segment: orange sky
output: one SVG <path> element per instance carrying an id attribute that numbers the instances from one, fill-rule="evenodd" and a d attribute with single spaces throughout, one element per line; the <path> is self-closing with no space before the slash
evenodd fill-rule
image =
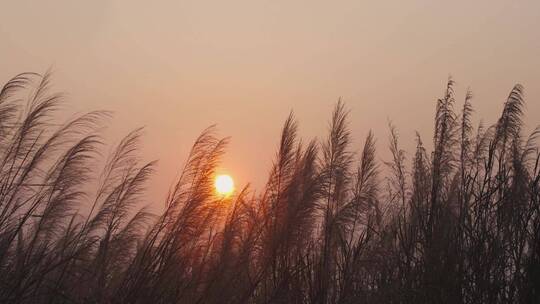
<path id="1" fill-rule="evenodd" d="M 257 187 L 263 184 L 278 142 L 281 125 L 290 110 L 294 110 L 300 122 L 300 132 L 306 138 L 324 134 L 333 104 L 341 95 L 351 110 L 351 126 L 355 139 L 354 148 L 359 148 L 370 127 L 376 133 L 379 150 L 387 150 L 387 119 L 392 119 L 399 129 L 404 147 L 411 150 L 414 145 L 414 131 L 419 130 L 428 144 L 430 140 L 435 99 L 442 95 L 449 73 L 456 79 L 459 98 L 463 97 L 468 86 L 473 90 L 475 111 L 488 122 L 494 122 L 513 84 L 519 82 L 525 85 L 528 104 L 526 122 L 531 128 L 540 123 L 540 1 L 336 1 L 154 1 L 152 6 L 148 1 L 21 1 L 5 1 L 0 6 L 0 82 L 4 82 L 17 73 L 25 71 L 43 72 L 52 67 L 55 89 L 67 93 L 71 111 L 106 109 L 117 112 L 110 128 L 111 138 L 117 140 L 129 130 L 141 125 L 147 126 L 142 154 L 145 160 L 160 158 L 159 175 L 153 181 L 153 191 L 163 192 L 186 157 L 188 149 L 199 132 L 213 123 L 218 123 L 221 135 L 232 135 L 232 142 L 224 162 L 225 170 L 236 177 L 238 186 L 252 180 Z"/>

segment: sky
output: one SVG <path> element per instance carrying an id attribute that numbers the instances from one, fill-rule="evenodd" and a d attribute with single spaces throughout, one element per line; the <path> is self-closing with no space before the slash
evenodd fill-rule
<path id="1" fill-rule="evenodd" d="M 428 145 L 431 141 L 435 103 L 443 94 L 449 74 L 457 83 L 457 106 L 461 105 L 468 87 L 473 91 L 475 115 L 489 124 L 495 122 L 513 85 L 519 82 L 525 86 L 527 128 L 531 129 L 540 123 L 540 0 L 508 1 L 302 1 L 288 0 L 256 1 L 113 1 L 70 1 L 14 1 L 0 0 L 0 84 L 21 72 L 52 72 L 53 90 L 65 93 L 67 102 L 65 116 L 97 109 L 109 110 L 115 113 L 107 132 L 109 142 L 116 143 L 133 128 L 145 126 L 140 157 L 145 160 L 159 159 L 158 172 L 150 183 L 151 191 L 163 196 L 183 163 L 194 140 L 206 127 L 217 123 L 220 136 L 231 136 L 231 143 L 220 170 L 233 176 L 240 187 L 248 182 L 260 189 L 266 180 L 278 142 L 282 124 L 292 109 L 296 114 L 303 140 L 325 137 L 332 108 L 341 96 L 349 108 L 354 151 L 359 151 L 369 129 L 375 132 L 381 162 L 387 157 L 388 120 L 398 127 L 402 146 L 409 152 L 409 161 L 414 147 L 414 135 L 417 130 Z"/>

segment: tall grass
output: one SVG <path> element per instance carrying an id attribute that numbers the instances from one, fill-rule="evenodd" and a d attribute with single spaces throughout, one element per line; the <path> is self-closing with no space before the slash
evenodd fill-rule
<path id="1" fill-rule="evenodd" d="M 140 129 L 128 134 L 107 157 L 100 131 L 110 113 L 94 111 L 59 125 L 55 115 L 62 97 L 49 92 L 49 75 L 21 74 L 6 83 L 0 93 L 0 302 L 5 303 L 534 303 L 540 300 L 540 154 L 536 142 L 540 128 L 527 137 L 522 132 L 524 106 L 523 87 L 515 85 L 504 104 L 500 118 L 492 126 L 472 126 L 472 93 L 466 92 L 464 104 L 457 104 L 453 81 L 449 79 L 441 99 L 437 100 L 432 153 L 427 150 L 418 134 L 417 150 L 409 155 L 400 148 L 398 129 L 389 123 L 390 160 L 378 163 L 375 137 L 370 131 L 360 152 L 352 150 L 348 110 L 340 100 L 330 118 L 328 135 L 322 141 L 312 140 L 305 143 L 298 136 L 298 126 L 292 113 L 285 121 L 278 150 L 266 185 L 259 193 L 245 187 L 229 198 L 214 195 L 213 177 L 229 140 L 216 137 L 213 126 L 198 137 L 159 214 L 149 214 L 144 194 L 148 178 L 153 174 L 155 163 L 140 163 L 136 155 Z"/>

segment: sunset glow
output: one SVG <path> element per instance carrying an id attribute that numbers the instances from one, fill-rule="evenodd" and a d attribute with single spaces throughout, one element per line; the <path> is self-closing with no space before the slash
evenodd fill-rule
<path id="1" fill-rule="evenodd" d="M 0 1 L 0 303 L 138 303 L 257 304 L 268 303 L 336 304 L 351 303 L 540 303 L 540 0 L 428 1 L 321 1 L 213 1 L 181 0 L 152 2 L 139 0 L 55 1 Z"/>
<path id="2" fill-rule="evenodd" d="M 229 196 L 234 190 L 234 182 L 231 176 L 227 175 L 218 175 L 215 180 L 215 186 L 216 192 L 220 195 L 225 196 Z"/>

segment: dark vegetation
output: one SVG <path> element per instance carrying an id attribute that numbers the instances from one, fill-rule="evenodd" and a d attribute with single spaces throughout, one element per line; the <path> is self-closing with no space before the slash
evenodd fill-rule
<path id="1" fill-rule="evenodd" d="M 377 161 L 374 136 L 369 132 L 362 151 L 351 151 L 347 109 L 338 101 L 330 121 L 329 133 L 322 141 L 301 142 L 297 135 L 297 125 L 292 114 L 284 124 L 279 148 L 266 186 L 260 194 L 245 188 L 228 198 L 215 197 L 213 186 L 214 170 L 227 146 L 227 139 L 215 138 L 213 127 L 201 133 L 168 196 L 161 214 L 153 215 L 143 208 L 145 183 L 152 174 L 154 163 L 140 164 L 136 156 L 139 131 L 129 133 L 107 157 L 99 132 L 107 112 L 92 112 L 60 125 L 54 115 L 61 97 L 47 93 L 49 77 L 23 73 L 6 83 L 0 94 L 0 303 L 540 303 L 540 157 L 535 141 L 538 131 L 524 138 L 521 130 L 524 107 L 522 86 L 512 88 L 495 125 L 472 127 L 471 93 L 467 94 L 463 104 L 456 104 L 452 81 L 448 82 L 443 97 L 437 101 L 432 152 L 426 151 L 418 135 L 416 152 L 408 156 L 399 146 L 397 129 L 390 125 L 389 147 L 393 158 L 384 164 Z"/>

